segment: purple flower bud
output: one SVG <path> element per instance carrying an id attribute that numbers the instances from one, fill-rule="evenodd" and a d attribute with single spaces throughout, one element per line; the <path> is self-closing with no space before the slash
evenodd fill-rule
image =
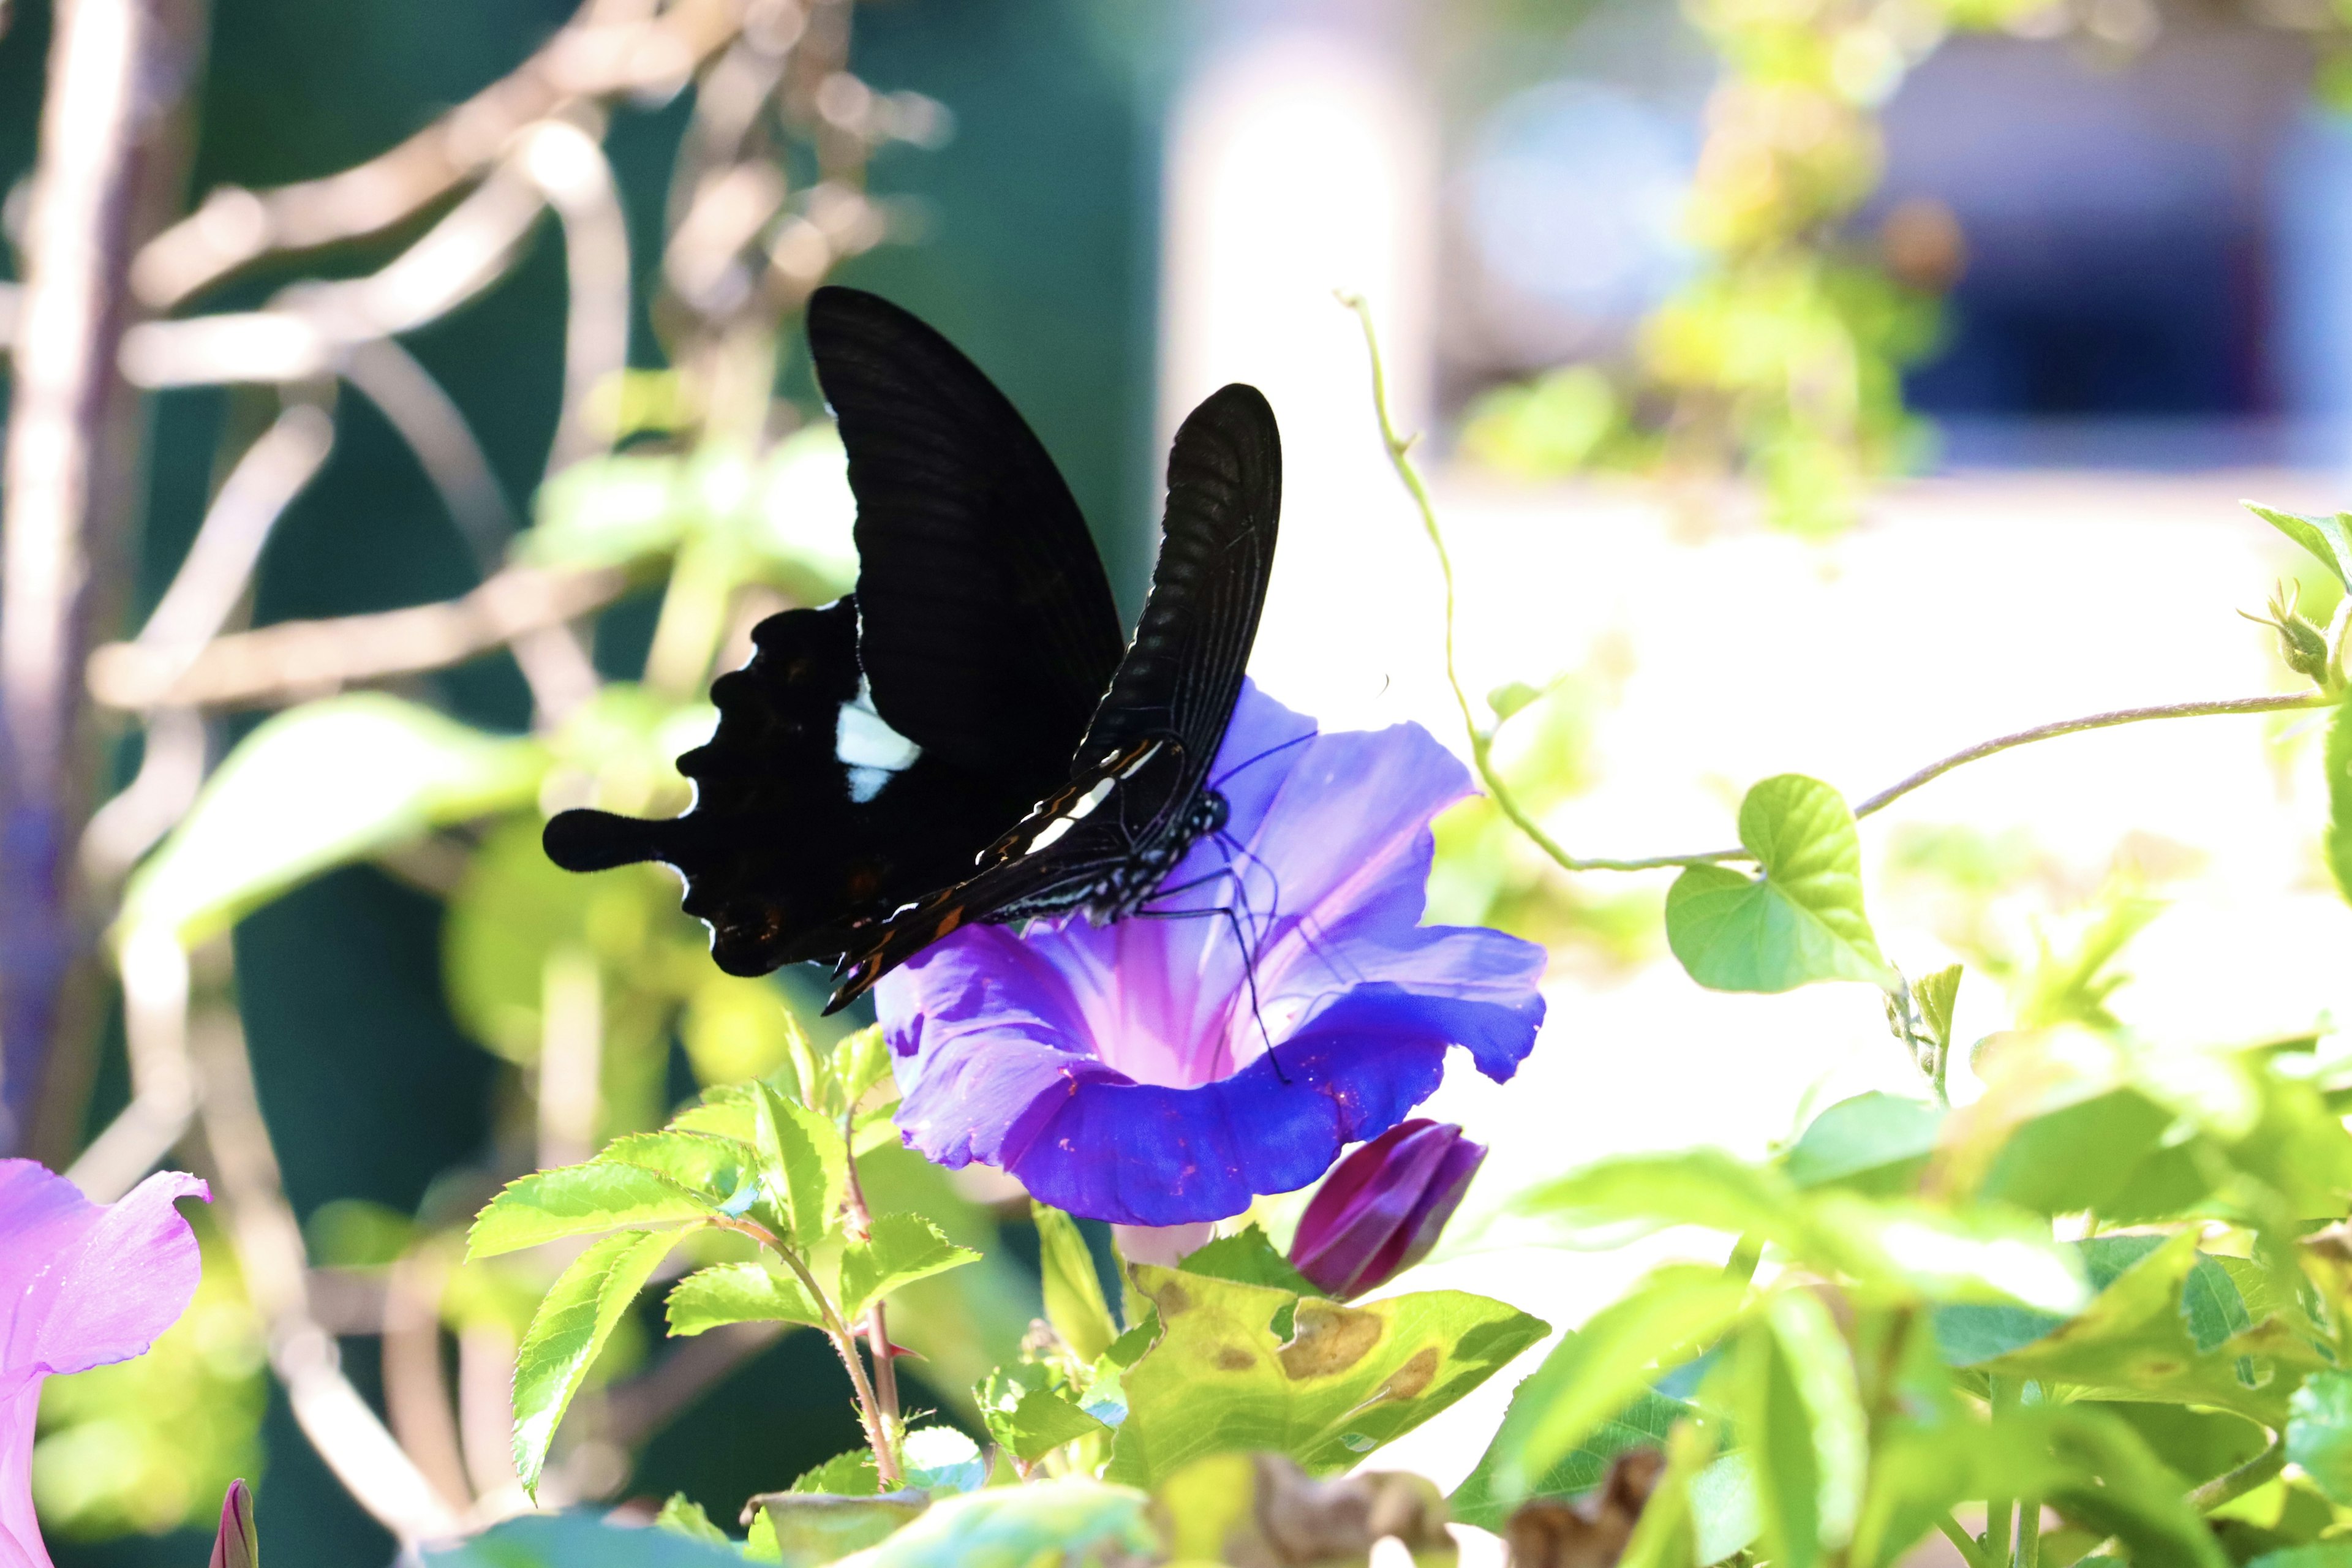
<path id="1" fill-rule="evenodd" d="M 1412 1118 L 1355 1150 L 1332 1169 L 1305 1211 L 1290 1250 L 1290 1260 L 1309 1280 L 1336 1298 L 1349 1299 L 1372 1289 L 1429 1254 L 1488 1151 L 1464 1137 L 1460 1126 Z"/>
<path id="2" fill-rule="evenodd" d="M 257 1543 L 251 1491 L 242 1479 L 233 1481 L 225 1495 L 218 1531 L 208 1568 L 257 1568 Z"/>

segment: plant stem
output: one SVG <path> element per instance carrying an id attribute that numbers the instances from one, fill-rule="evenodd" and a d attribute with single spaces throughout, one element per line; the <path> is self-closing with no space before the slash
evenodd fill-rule
<path id="1" fill-rule="evenodd" d="M 2281 1473 L 2286 1461 L 2284 1433 L 2274 1436 L 2267 1449 L 2241 1466 L 2197 1488 L 2189 1495 L 2189 1502 L 2201 1512 L 2209 1512 L 2262 1486 Z"/>
<path id="2" fill-rule="evenodd" d="M 1969 1568 L 1984 1568 L 1982 1554 L 1979 1543 L 1968 1534 L 1954 1517 L 1948 1511 L 1936 1521 L 1937 1527 L 1960 1553 Z"/>
<path id="3" fill-rule="evenodd" d="M 870 1307 L 866 1320 L 868 1344 L 874 1362 L 874 1377 L 882 1413 L 895 1434 L 901 1413 L 895 1371 L 895 1351 L 888 1337 L 885 1303 L 877 1298 Z M 871 1238 L 871 1214 L 864 1197 L 857 1171 L 855 1140 L 855 1105 L 845 1113 L 844 1131 L 847 1167 L 846 1199 L 847 1228 L 853 1240 L 864 1241 Z"/>
<path id="4" fill-rule="evenodd" d="M 2028 1496 L 2019 1500 L 2016 1531 L 2015 1568 L 2039 1568 L 2042 1502 L 2038 1497 Z"/>
<path id="5" fill-rule="evenodd" d="M 902 1479 L 897 1455 L 874 1388 L 856 1347 L 855 1337 L 797 1251 L 758 1222 L 739 1217 L 710 1222 L 749 1237 L 777 1255 L 790 1268 L 825 1316 L 821 1328 L 834 1346 L 851 1380 L 864 1429 L 875 1456 L 878 1480 L 884 1491 L 894 1489 Z"/>
<path id="6" fill-rule="evenodd" d="M 1388 404 L 1383 366 L 1368 304 L 1361 296 L 1341 291 L 1338 300 L 1359 316 L 1370 355 L 1374 407 L 1390 462 L 1413 502 L 1439 563 L 1444 595 L 1444 661 L 1448 684 L 1463 720 L 1476 774 L 1499 810 L 1560 868 L 1571 871 L 1635 871 L 1756 860 L 1754 852 L 1743 847 L 1701 852 L 1625 858 L 1576 857 L 1549 837 L 1517 802 L 1491 763 L 1493 731 L 1480 728 L 1459 677 L 1455 654 L 1456 596 L 1454 572 L 1427 487 L 1408 453 L 1418 437 L 1398 433 Z M 2304 693 L 2176 703 L 2113 710 L 2038 726 L 1980 742 L 1933 763 L 1865 800 L 1853 810 L 1856 819 L 1868 816 L 1956 767 L 2020 746 L 2068 734 L 2151 720 L 2291 710 L 2332 706 L 2337 700 L 2319 691 Z"/>
<path id="7" fill-rule="evenodd" d="M 2008 1568 L 2011 1551 L 2011 1533 L 2014 1499 L 2008 1496 L 1994 1496 L 1987 1499 L 1987 1526 L 1982 1556 L 1987 1568 Z M 2019 1379 L 1997 1376 L 1990 1378 L 1990 1399 L 1991 1420 L 1996 1427 L 2001 1426 L 2004 1414 L 2016 1408 L 2021 1400 L 2022 1384 Z"/>

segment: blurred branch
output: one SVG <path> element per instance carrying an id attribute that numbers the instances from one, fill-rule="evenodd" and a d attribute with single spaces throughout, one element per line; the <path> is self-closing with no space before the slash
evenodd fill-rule
<path id="1" fill-rule="evenodd" d="M 748 10 L 798 12 L 790 0 L 675 0 L 657 16 L 614 20 L 611 5 L 592 0 L 542 47 L 514 71 L 385 153 L 331 176 L 259 193 L 234 186 L 215 188 L 196 212 L 160 235 L 139 256 L 131 278 L 140 298 L 161 309 L 173 306 L 265 255 L 323 247 L 389 228 L 447 195 L 501 156 L 518 132 L 577 100 L 627 95 L 667 97 L 684 87 L 699 63 L 730 42 L 744 27 Z"/>
<path id="2" fill-rule="evenodd" d="M 602 1436 L 619 1447 L 631 1449 L 660 1430 L 700 1397 L 709 1387 L 764 1350 L 785 1331 L 782 1325 L 772 1323 L 727 1324 L 677 1344 L 646 1372 L 607 1390 Z"/>
<path id="3" fill-rule="evenodd" d="M 381 1355 L 384 1400 L 392 1432 L 443 1499 L 454 1510 L 468 1509 L 473 1499 L 464 1467 L 457 1417 L 451 1406 L 442 1355 L 440 1305 L 447 1276 L 446 1261 L 430 1247 L 408 1252 L 391 1267 L 386 1281 Z"/>
<path id="4" fill-rule="evenodd" d="M 0 1153 L 25 1135 L 84 942 L 76 900 L 73 853 L 94 781 L 93 739 L 78 675 L 121 574 L 121 533 L 136 496 L 137 399 L 114 369 L 131 305 L 126 283 L 132 252 L 171 195 L 179 173 L 178 111 L 205 35 L 201 0 L 84 0 L 59 9 L 49 59 L 24 255 L 26 282 L 16 297 L 11 407 L 0 474 L 0 886 L 7 889 L 0 937 Z"/>
<path id="5" fill-rule="evenodd" d="M 232 1009 L 210 1009 L 189 1035 L 202 1091 L 198 1103 L 230 1234 L 252 1300 L 268 1325 L 269 1361 L 285 1386 L 296 1420 L 320 1457 L 353 1498 L 404 1544 L 459 1534 L 463 1522 L 342 1373 L 335 1340 L 309 1312 L 307 1253 L 299 1225 L 286 1199 L 268 1130 L 257 1102 L 241 1026 Z"/>
<path id="6" fill-rule="evenodd" d="M 65 1173 L 93 1202 L 110 1204 L 137 1184 L 184 1133 L 195 1111 L 195 1082 L 189 1058 L 189 966 L 185 951 L 168 933 L 135 932 L 121 955 L 124 1026 L 133 1088 L 133 1099 L 74 1162 Z"/>
<path id="7" fill-rule="evenodd" d="M 134 711 L 169 706 L 254 706 L 292 701 L 358 684 L 452 666 L 530 633 L 559 625 L 611 602 L 627 584 L 622 571 L 561 573 L 512 566 L 455 601 L 327 620 L 291 621 L 215 638 L 186 668 L 135 643 L 105 645 L 92 654 L 89 666 L 89 689 L 100 704 Z"/>
<path id="8" fill-rule="evenodd" d="M 568 283 L 568 307 L 562 405 L 547 467 L 551 473 L 597 452 L 602 445 L 585 415 L 592 391 L 626 368 L 632 306 L 631 264 L 625 222 L 609 165 L 598 142 L 576 126 L 551 119 L 536 125 L 521 141 L 519 165 L 558 215 L 563 228 Z"/>

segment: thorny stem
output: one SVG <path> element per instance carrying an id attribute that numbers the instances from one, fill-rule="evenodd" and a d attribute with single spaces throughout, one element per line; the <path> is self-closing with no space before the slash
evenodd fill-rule
<path id="1" fill-rule="evenodd" d="M 1515 798 L 1491 762 L 1493 731 L 1479 726 L 1458 674 L 1454 643 L 1456 612 L 1454 575 L 1429 492 L 1409 453 L 1418 436 L 1398 433 L 1388 403 L 1383 363 L 1368 305 L 1362 296 L 1341 291 L 1338 300 L 1360 318 L 1370 355 L 1374 407 L 1390 463 L 1412 499 L 1438 560 L 1444 594 L 1444 659 L 1447 680 L 1464 722 L 1476 773 L 1498 809 L 1551 859 L 1569 871 L 1637 871 L 1729 862 L 1754 862 L 1756 854 L 1745 847 L 1633 858 L 1575 857 L 1546 833 Z M 2151 720 L 2304 710 L 2331 706 L 2337 700 L 2320 691 L 2122 709 L 2038 726 L 1981 742 L 1931 763 L 1863 802 L 1853 812 L 1856 819 L 1867 817 L 1956 767 L 2022 745 L 2073 733 Z"/>
<path id="2" fill-rule="evenodd" d="M 779 1256 L 793 1272 L 825 1317 L 822 1328 L 851 1379 L 864 1428 L 876 1458 L 877 1478 L 883 1490 L 894 1489 L 901 1479 L 895 1444 L 890 1439 L 873 1384 L 869 1380 L 854 1336 L 796 1250 L 759 1222 L 738 1217 L 711 1220 L 710 1224 L 745 1235 Z"/>
<path id="3" fill-rule="evenodd" d="M 2284 1434 L 2275 1435 L 2268 1447 L 2244 1464 L 2200 1486 L 2189 1494 L 2189 1503 L 2200 1512 L 2210 1512 L 2268 1482 L 2283 1471 L 2287 1459 Z"/>

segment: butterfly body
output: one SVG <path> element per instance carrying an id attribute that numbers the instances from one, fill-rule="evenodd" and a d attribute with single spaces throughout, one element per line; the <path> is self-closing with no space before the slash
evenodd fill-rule
<path id="1" fill-rule="evenodd" d="M 1206 779 L 1238 692 L 1270 569 L 1279 501 L 1279 443 L 1271 411 L 1254 388 L 1224 387 L 1188 417 L 1173 447 L 1163 544 L 1141 623 L 1126 648 L 1098 555 L 1056 468 L 1009 402 L 945 340 L 894 305 L 852 290 L 827 288 L 812 299 L 808 330 L 820 381 L 838 417 L 857 508 L 857 590 L 834 605 L 782 612 L 755 628 L 753 660 L 712 685 L 720 721 L 709 743 L 678 759 L 698 793 L 688 814 L 657 823 L 578 810 L 551 820 L 544 838 L 550 858 L 575 871 L 659 859 L 685 876 L 685 910 L 708 922 L 719 967 L 750 975 L 803 960 L 833 960 L 837 1009 L 905 959 L 968 921 L 1013 922 L 1081 910 L 1097 922 L 1133 914 L 1196 838 L 1223 823 L 1225 806 Z"/>

